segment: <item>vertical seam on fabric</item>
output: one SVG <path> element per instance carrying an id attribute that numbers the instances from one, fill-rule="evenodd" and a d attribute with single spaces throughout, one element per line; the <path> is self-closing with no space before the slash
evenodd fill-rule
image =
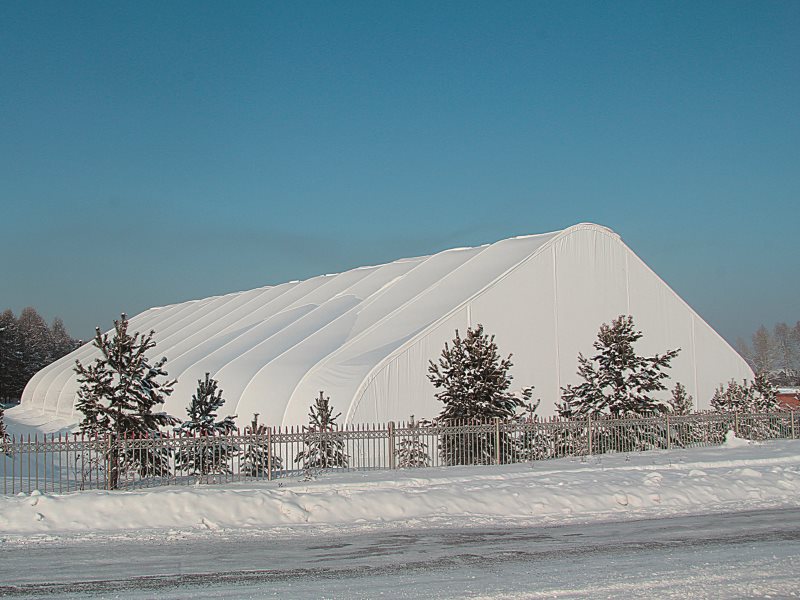
<path id="1" fill-rule="evenodd" d="M 692 362 L 694 385 L 694 391 L 695 405 L 698 406 L 699 400 L 699 395 L 697 375 L 697 357 L 695 333 L 696 317 L 694 314 L 690 313 L 691 323 L 691 333 L 692 355 Z"/>
<path id="2" fill-rule="evenodd" d="M 557 387 L 560 392 L 561 386 L 560 370 L 561 366 L 560 361 L 560 352 L 558 314 L 558 291 L 557 287 L 558 283 L 557 279 L 556 260 L 555 248 L 553 243 L 551 246 L 551 250 L 553 274 L 553 317 L 555 340 L 556 370 Z"/>
<path id="3" fill-rule="evenodd" d="M 624 253 L 625 259 L 626 300 L 626 314 L 631 315 L 630 299 L 630 295 L 629 258 L 629 252 L 627 248 L 626 248 Z"/>

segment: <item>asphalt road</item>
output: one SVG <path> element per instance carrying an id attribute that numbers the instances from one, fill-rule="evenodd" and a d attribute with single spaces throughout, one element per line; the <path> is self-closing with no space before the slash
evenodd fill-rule
<path id="1" fill-rule="evenodd" d="M 53 598 L 262 598 L 269 597 L 292 598 L 587 598 L 610 597 L 641 598 L 800 597 L 800 568 L 800 508 L 541 528 L 433 530 L 383 530 L 356 535 L 273 538 L 267 534 L 167 541 L 156 536 L 142 539 L 0 545 L 0 597 Z"/>

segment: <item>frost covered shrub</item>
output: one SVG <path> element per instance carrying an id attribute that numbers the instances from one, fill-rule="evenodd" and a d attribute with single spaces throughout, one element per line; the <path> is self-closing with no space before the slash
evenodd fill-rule
<path id="1" fill-rule="evenodd" d="M 765 439 L 780 436 L 781 420 L 764 416 L 749 416 L 755 413 L 772 413 L 780 411 L 781 407 L 777 400 L 776 390 L 769 380 L 767 374 L 761 373 L 756 375 L 752 382 L 744 379 L 741 384 L 732 379 L 725 386 L 721 385 L 717 388 L 711 401 L 712 410 L 722 413 L 736 413 L 745 416 L 737 417 L 738 436 L 750 439 Z"/>
<path id="2" fill-rule="evenodd" d="M 323 391 L 310 407 L 309 418 L 309 426 L 302 428 L 305 434 L 304 441 L 304 449 L 295 457 L 294 462 L 300 464 L 304 470 L 323 469 L 348 466 L 349 456 L 345 453 L 343 437 L 338 434 L 338 427 L 335 422 L 341 413 L 333 415 L 329 397 L 325 397 Z"/>
<path id="3" fill-rule="evenodd" d="M 678 381 L 672 391 L 672 396 L 669 401 L 670 407 L 670 414 L 675 415 L 690 415 L 694 407 L 693 398 L 692 396 L 687 394 L 685 386 Z"/>
<path id="4" fill-rule="evenodd" d="M 425 467 L 430 466 L 430 457 L 428 453 L 428 446 L 425 441 L 422 423 L 414 421 L 414 416 L 412 415 L 406 428 L 408 431 L 402 438 L 398 446 L 397 455 L 397 467 L 403 469 Z"/>
<path id="5" fill-rule="evenodd" d="M 204 380 L 198 380 L 198 386 L 187 409 L 188 420 L 175 429 L 175 433 L 191 436 L 177 452 L 175 460 L 177 470 L 190 475 L 228 474 L 232 472 L 229 463 L 232 457 L 238 453 L 238 447 L 224 438 L 235 431 L 234 417 L 228 416 L 221 420 L 217 420 L 217 411 L 225 402 L 216 380 L 206 373 Z"/>
<path id="6" fill-rule="evenodd" d="M 732 379 L 725 386 L 721 385 L 717 388 L 711 401 L 712 409 L 718 412 L 733 412 L 748 413 L 769 412 L 779 410 L 780 406 L 777 400 L 776 391 L 765 374 L 758 374 L 752 382 L 744 379 L 741 384 Z"/>
<path id="7" fill-rule="evenodd" d="M 265 425 L 258 423 L 258 413 L 256 413 L 251 424 L 245 431 L 248 440 L 244 445 L 240 462 L 240 472 L 246 476 L 262 478 L 268 475 L 270 466 L 274 472 L 283 469 L 283 459 L 273 452 L 271 457 L 267 439 L 268 431 Z"/>

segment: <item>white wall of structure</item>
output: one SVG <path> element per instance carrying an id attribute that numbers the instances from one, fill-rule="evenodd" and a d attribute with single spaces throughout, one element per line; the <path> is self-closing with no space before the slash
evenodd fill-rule
<path id="1" fill-rule="evenodd" d="M 599 325 L 621 314 L 631 314 L 644 335 L 637 348 L 640 353 L 651 354 L 682 348 L 671 370 L 672 381 L 681 381 L 695 398 L 697 408 L 707 408 L 716 385 L 732 378 L 752 378 L 752 373 L 742 358 L 607 228 L 584 223 L 559 232 L 514 238 L 475 248 L 464 248 L 285 284 L 149 310 L 131 319 L 131 331 L 155 330 L 157 345 L 152 357 L 168 356 L 167 369 L 179 381 L 165 410 L 181 418 L 198 381 L 207 371 L 219 380 L 227 402 L 223 413 L 237 414 L 242 425 L 257 411 L 262 422 L 277 424 L 304 424 L 311 400 L 323 389 L 348 423 L 435 416 L 440 409 L 426 376 L 429 359 L 437 359 L 445 342 L 452 339 L 455 331 L 480 323 L 495 336 L 502 354 L 513 353 L 515 387 L 534 385 L 542 403 L 540 414 L 553 414 L 561 386 L 576 382 L 577 353 L 591 354 Z M 89 344 L 40 371 L 26 387 L 20 407 L 12 410 L 14 419 L 51 428 L 75 424 L 80 416 L 73 410 L 77 383 L 72 369 L 76 358 L 85 363 L 99 354 Z"/>

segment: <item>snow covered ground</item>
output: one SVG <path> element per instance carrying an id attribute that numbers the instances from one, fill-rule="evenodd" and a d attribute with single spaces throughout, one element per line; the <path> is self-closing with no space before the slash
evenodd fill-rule
<path id="1" fill-rule="evenodd" d="M 409 527 L 485 525 L 511 522 L 531 525 L 564 523 L 574 520 L 599 520 L 649 517 L 779 506 L 800 506 L 800 441 L 775 441 L 756 445 L 731 437 L 724 447 L 608 455 L 503 466 L 464 467 L 346 473 L 327 472 L 314 481 L 287 479 L 270 482 L 234 484 L 222 487 L 202 486 L 161 488 L 127 492 L 94 491 L 62 495 L 34 494 L 0 498 L 0 532 L 5 543 L 19 542 L 41 536 L 69 536 L 140 535 L 143 531 L 185 536 L 210 531 L 268 532 L 272 535 L 303 532 L 311 529 L 340 531 L 384 526 Z"/>
<path id="2" fill-rule="evenodd" d="M 519 465 L 340 474 L 326 473 L 314 481 L 290 480 L 219 487 L 164 488 L 131 492 L 86 492 L 61 496 L 37 494 L 0 498 L 0 595 L 126 597 L 185 597 L 433 597 L 521 598 L 526 597 L 685 597 L 691 589 L 706 589 L 705 597 L 767 595 L 791 597 L 800 592 L 793 574 L 800 550 L 800 441 L 777 441 L 754 445 L 732 437 L 724 447 L 596 456 Z"/>

